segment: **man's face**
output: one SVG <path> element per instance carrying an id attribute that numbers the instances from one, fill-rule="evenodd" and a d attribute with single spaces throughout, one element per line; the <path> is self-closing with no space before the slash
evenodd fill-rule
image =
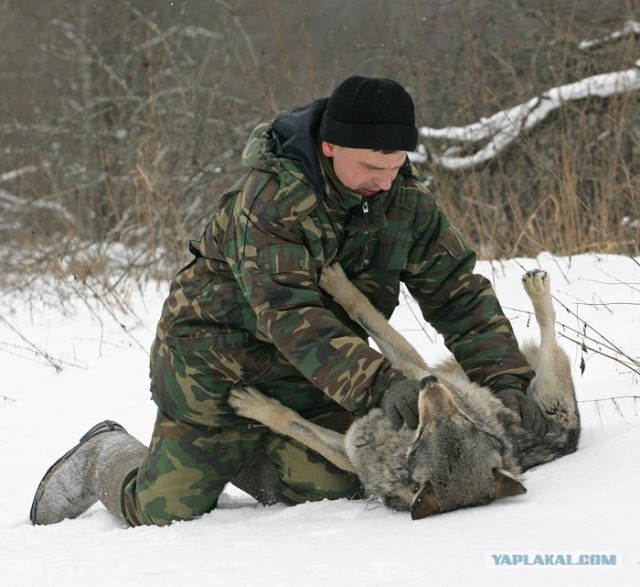
<path id="1" fill-rule="evenodd" d="M 368 149 L 360 149 L 343 147 L 322 141 L 322 149 L 325 156 L 332 158 L 334 171 L 340 182 L 346 187 L 359 193 L 365 197 L 370 197 L 381 191 L 388 190 L 406 159 L 406 151 L 398 151 L 388 154 Z"/>

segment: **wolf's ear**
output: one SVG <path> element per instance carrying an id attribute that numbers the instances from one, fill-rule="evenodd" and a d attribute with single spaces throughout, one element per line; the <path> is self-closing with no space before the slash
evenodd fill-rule
<path id="1" fill-rule="evenodd" d="M 411 516 L 413 520 L 418 520 L 440 512 L 440 505 L 430 482 L 427 482 L 420 492 L 414 498 L 411 508 Z"/>
<path id="2" fill-rule="evenodd" d="M 525 487 L 520 482 L 510 475 L 499 469 L 494 469 L 493 472 L 495 482 L 494 486 L 496 499 L 525 494 L 527 491 Z"/>

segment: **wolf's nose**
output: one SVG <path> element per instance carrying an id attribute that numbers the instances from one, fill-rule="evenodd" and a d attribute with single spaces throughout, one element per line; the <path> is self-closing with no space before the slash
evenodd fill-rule
<path id="1" fill-rule="evenodd" d="M 438 383 L 438 379 L 434 376 L 430 375 L 425 377 L 421 380 L 421 386 L 424 387 L 431 386 Z"/>

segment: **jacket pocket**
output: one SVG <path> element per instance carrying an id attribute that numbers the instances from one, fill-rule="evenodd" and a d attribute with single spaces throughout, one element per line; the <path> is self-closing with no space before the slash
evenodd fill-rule
<path id="1" fill-rule="evenodd" d="M 447 231 L 439 244 L 454 260 L 460 260 L 467 250 L 467 247 L 464 239 L 457 229 L 450 225 Z"/>
<path id="2" fill-rule="evenodd" d="M 384 270 L 396 272 L 402 271 L 406 267 L 409 253 L 413 243 L 412 241 L 390 240 L 385 239 L 380 241 L 377 246 L 374 254 L 372 254 L 369 265 L 374 268 Z"/>
<path id="3" fill-rule="evenodd" d="M 297 244 L 288 243 L 281 245 L 275 245 L 267 247 L 258 251 L 257 258 L 257 262 L 259 270 L 265 273 L 271 274 L 288 273 L 302 273 L 306 275 L 310 275 L 311 262 L 310 255 L 305 247 Z"/>
<path id="4" fill-rule="evenodd" d="M 159 408 L 173 418 L 194 424 L 212 427 L 223 425 L 225 421 L 237 419 L 227 400 L 230 388 L 241 382 L 246 368 L 243 358 L 250 346 L 248 335 L 241 332 L 220 334 L 202 334 L 180 337 L 168 336 L 154 346 L 150 371 L 152 397 Z"/>
<path id="5" fill-rule="evenodd" d="M 216 334 L 200 333 L 184 336 L 166 336 L 164 339 L 165 344 L 171 349 L 177 352 L 187 355 L 201 353 L 205 353 L 214 349 L 236 349 L 244 347 L 249 344 L 249 335 L 244 332 L 230 332 L 232 333 Z"/>

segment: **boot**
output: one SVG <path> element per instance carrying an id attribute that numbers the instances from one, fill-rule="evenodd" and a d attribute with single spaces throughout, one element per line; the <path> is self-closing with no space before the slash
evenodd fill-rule
<path id="1" fill-rule="evenodd" d="M 131 525 L 123 510 L 122 496 L 124 484 L 141 464 L 147 453 L 147 447 L 128 434 L 122 426 L 115 422 L 107 420 L 93 427 L 81 438 L 79 443 L 54 463 L 49 469 L 38 486 L 31 508 L 30 519 L 33 524 L 43 525 L 54 524 L 68 518 L 76 518 L 99 500 L 121 520 Z"/>
<path id="2" fill-rule="evenodd" d="M 274 463 L 265 456 L 264 451 L 259 450 L 244 464 L 242 468 L 231 481 L 231 483 L 246 493 L 250 495 L 260 503 L 264 505 L 272 505 L 283 501 L 275 492 L 276 483 L 279 477 L 278 471 Z"/>

